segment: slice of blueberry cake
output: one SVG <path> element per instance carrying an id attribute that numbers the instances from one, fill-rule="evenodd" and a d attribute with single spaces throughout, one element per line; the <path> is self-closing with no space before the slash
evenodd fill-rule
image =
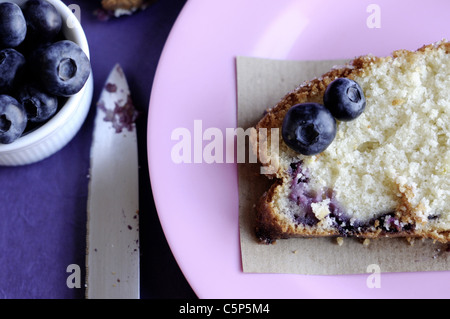
<path id="1" fill-rule="evenodd" d="M 341 67 L 336 67 L 321 77 L 305 83 L 286 96 L 260 120 L 251 138 L 254 150 L 271 150 L 271 137 L 258 134 L 261 130 L 270 133 L 273 128 L 279 128 L 279 148 L 270 154 L 258 152 L 258 157 L 263 166 L 273 168 L 267 176 L 274 179 L 273 185 L 261 198 L 257 206 L 256 221 L 256 234 L 261 242 L 270 243 L 280 238 L 329 236 L 370 238 L 391 237 L 414 237 L 429 238 L 442 242 L 450 242 L 450 42 L 442 41 L 413 51 L 400 50 L 387 57 L 361 56 Z"/>

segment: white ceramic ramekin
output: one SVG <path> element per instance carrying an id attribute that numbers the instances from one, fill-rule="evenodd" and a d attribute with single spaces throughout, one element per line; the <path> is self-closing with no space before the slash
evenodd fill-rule
<path id="1" fill-rule="evenodd" d="M 66 102 L 52 118 L 40 127 L 22 136 L 10 144 L 0 144 L 0 166 L 16 166 L 30 164 L 46 158 L 55 153 L 65 146 L 77 133 L 86 119 L 91 104 L 93 93 L 93 78 L 91 74 L 83 88 L 76 94 L 68 98 Z M 46 0 L 52 3 L 61 14 L 63 19 L 63 32 L 66 38 L 78 44 L 88 57 L 90 57 L 88 43 L 84 32 L 78 20 L 73 13 L 62 1 L 56 0 Z M 14 0 L 6 1 L 0 0 L 0 2 L 16 2 L 19 6 L 26 2 L 26 0 Z"/>

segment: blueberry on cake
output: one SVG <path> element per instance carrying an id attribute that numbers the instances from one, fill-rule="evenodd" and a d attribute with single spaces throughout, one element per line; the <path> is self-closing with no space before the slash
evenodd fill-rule
<path id="1" fill-rule="evenodd" d="M 266 175 L 274 180 L 270 189 L 263 194 L 257 206 L 256 221 L 256 235 L 261 242 L 270 243 L 283 238 L 328 236 L 370 238 L 391 237 L 428 238 L 444 243 L 450 241 L 450 129 L 450 42 L 442 41 L 413 51 L 399 50 L 388 57 L 360 56 L 344 66 L 334 68 L 320 77 L 304 83 L 288 94 L 259 121 L 251 138 L 254 150 L 270 150 L 271 136 L 261 137 L 260 130 L 270 133 L 273 128 L 280 130 L 278 150 L 269 154 L 258 152 L 258 158 L 263 167 L 272 167 Z"/>

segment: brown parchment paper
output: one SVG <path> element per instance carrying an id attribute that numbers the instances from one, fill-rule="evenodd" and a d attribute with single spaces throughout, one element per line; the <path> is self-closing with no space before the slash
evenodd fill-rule
<path id="1" fill-rule="evenodd" d="M 258 243 L 254 235 L 254 205 L 262 194 L 269 188 L 271 181 L 260 174 L 259 165 L 252 163 L 238 164 L 239 180 L 239 209 L 241 253 L 243 271 L 254 273 L 288 273 L 326 275 L 367 273 L 372 271 L 372 265 L 377 265 L 381 272 L 398 272 L 441 271 L 450 269 L 450 253 L 447 245 L 416 239 L 412 245 L 403 238 L 371 240 L 368 246 L 362 244 L 361 240 L 345 238 L 343 245 L 339 246 L 334 238 L 316 238 L 312 239 L 298 238 L 277 241 L 275 245 L 263 245 Z M 317 77 L 328 71 L 332 66 L 344 64 L 348 60 L 330 61 L 295 61 L 275 60 L 247 57 L 237 57 L 238 127 L 245 129 L 255 125 L 263 115 L 264 110 L 275 105 L 285 94 L 294 89 L 304 81 Z"/>

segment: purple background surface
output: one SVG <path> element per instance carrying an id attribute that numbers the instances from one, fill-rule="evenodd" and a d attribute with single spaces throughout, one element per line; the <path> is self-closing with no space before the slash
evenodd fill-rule
<path id="1" fill-rule="evenodd" d="M 92 106 L 87 119 L 80 131 L 70 143 L 56 154 L 40 162 L 20 167 L 0 167 L 0 298 L 44 298 L 49 299 L 84 298 L 86 233 L 86 212 L 88 189 L 89 155 L 92 138 L 93 121 L 95 113 L 95 103 L 106 78 L 115 63 L 121 64 L 127 76 L 135 106 L 143 113 L 137 122 L 140 171 L 140 198 L 141 298 L 196 298 L 175 261 L 162 231 L 154 204 L 149 180 L 146 148 L 147 114 L 153 79 L 164 44 L 185 0 L 159 0 L 148 8 L 133 15 L 100 22 L 93 13 L 100 5 L 100 1 L 64 1 L 64 3 L 79 5 L 81 10 L 81 22 L 89 41 L 95 86 Z M 67 288 L 66 281 L 70 273 L 66 268 L 72 264 L 79 265 L 82 273 L 81 288 Z"/>

